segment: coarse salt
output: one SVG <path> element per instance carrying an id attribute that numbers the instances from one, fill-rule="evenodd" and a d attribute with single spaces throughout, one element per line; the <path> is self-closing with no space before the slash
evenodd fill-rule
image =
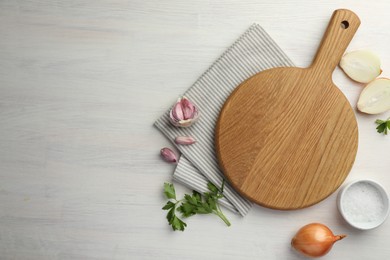
<path id="1" fill-rule="evenodd" d="M 376 221 L 383 216 L 385 209 L 384 200 L 380 192 L 376 187 L 369 183 L 359 182 L 352 185 L 346 192 L 343 199 L 343 208 L 345 213 L 353 223 L 363 223 L 372 222 Z"/>

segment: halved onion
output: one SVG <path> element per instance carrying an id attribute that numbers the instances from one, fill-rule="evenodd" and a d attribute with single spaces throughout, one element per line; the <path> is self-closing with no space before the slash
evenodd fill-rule
<path id="1" fill-rule="evenodd" d="M 347 75 L 353 80 L 362 83 L 369 83 L 381 74 L 382 70 L 381 69 L 381 62 L 378 56 L 368 50 L 358 50 L 352 52 L 346 53 L 342 58 L 340 62 L 340 66 Z"/>
<path id="2" fill-rule="evenodd" d="M 365 113 L 370 114 L 377 114 L 382 113 L 390 109 L 390 79 L 384 78 L 378 78 L 367 85 L 363 90 L 360 95 L 357 105 L 358 110 Z"/>

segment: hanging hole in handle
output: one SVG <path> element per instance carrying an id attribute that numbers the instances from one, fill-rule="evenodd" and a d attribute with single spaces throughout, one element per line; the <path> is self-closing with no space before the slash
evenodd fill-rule
<path id="1" fill-rule="evenodd" d="M 349 26 L 349 22 L 345 20 L 343 21 L 342 21 L 340 25 L 342 29 L 347 29 Z"/>

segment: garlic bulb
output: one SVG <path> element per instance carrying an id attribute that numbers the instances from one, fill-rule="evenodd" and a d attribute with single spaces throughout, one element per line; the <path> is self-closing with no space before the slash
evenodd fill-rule
<path id="1" fill-rule="evenodd" d="M 347 75 L 353 80 L 362 83 L 369 83 L 381 74 L 382 70 L 381 69 L 381 63 L 379 58 L 375 54 L 370 51 L 366 50 L 360 50 L 347 53 L 343 56 L 340 62 L 340 66 Z"/>
<path id="2" fill-rule="evenodd" d="M 170 112 L 170 120 L 173 125 L 180 127 L 188 127 L 192 125 L 192 124 L 196 122 L 199 116 L 199 112 L 198 109 L 195 104 L 190 101 L 185 97 L 181 97 L 183 98 L 179 98 L 175 105 L 172 108 Z"/>
<path id="3" fill-rule="evenodd" d="M 390 79 L 384 78 L 378 78 L 367 85 L 363 90 L 360 95 L 357 105 L 358 110 L 365 113 L 370 114 L 378 114 L 390 110 Z"/>

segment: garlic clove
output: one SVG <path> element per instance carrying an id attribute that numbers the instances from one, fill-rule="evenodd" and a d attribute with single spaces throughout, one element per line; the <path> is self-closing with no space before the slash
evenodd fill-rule
<path id="1" fill-rule="evenodd" d="M 362 83 L 369 83 L 381 74 L 382 70 L 381 69 L 381 62 L 378 56 L 368 50 L 360 50 L 347 53 L 343 56 L 340 62 L 340 66 L 347 75 L 353 80 Z"/>
<path id="2" fill-rule="evenodd" d="M 390 110 L 390 79 L 384 78 L 378 78 L 367 85 L 363 90 L 360 95 L 357 105 L 358 110 L 365 113 L 370 114 L 378 114 Z"/>
<path id="3" fill-rule="evenodd" d="M 195 108 L 194 104 L 187 99 L 188 98 L 183 98 L 181 102 L 183 114 L 184 120 L 192 119 L 195 112 Z"/>
<path id="4" fill-rule="evenodd" d="M 178 120 L 182 120 L 184 119 L 184 115 L 181 103 L 179 102 L 178 101 L 172 109 L 172 113 L 173 117 L 177 119 Z"/>
<path id="5" fill-rule="evenodd" d="M 167 162 L 172 163 L 177 163 L 177 157 L 175 153 L 169 148 L 167 148 L 165 147 L 160 150 L 161 157 Z"/>
<path id="6" fill-rule="evenodd" d="M 175 143 L 178 144 L 185 145 L 189 145 L 195 143 L 195 139 L 191 137 L 187 136 L 179 136 L 175 138 Z"/>

